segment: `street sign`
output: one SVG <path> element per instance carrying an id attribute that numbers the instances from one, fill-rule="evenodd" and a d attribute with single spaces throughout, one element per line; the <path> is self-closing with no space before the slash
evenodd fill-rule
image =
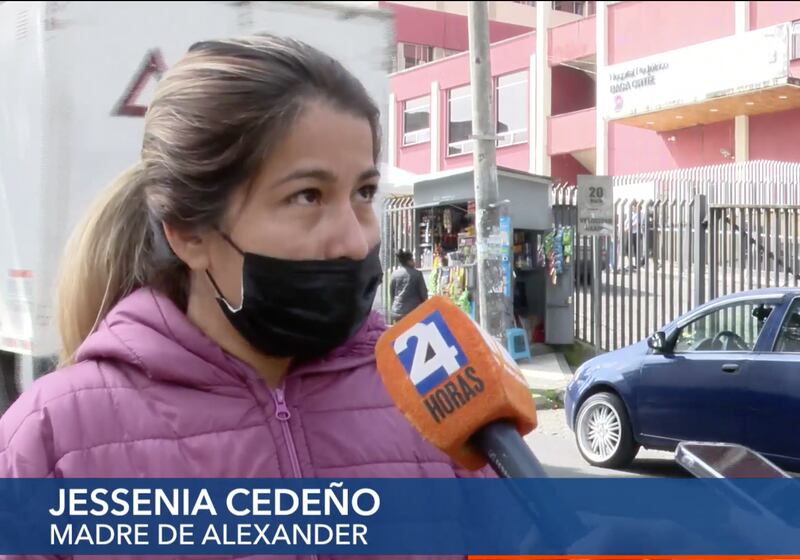
<path id="1" fill-rule="evenodd" d="M 612 236 L 614 226 L 613 205 L 613 189 L 612 178 L 608 176 L 578 175 L 577 205 L 578 217 L 578 235 L 585 236 Z"/>

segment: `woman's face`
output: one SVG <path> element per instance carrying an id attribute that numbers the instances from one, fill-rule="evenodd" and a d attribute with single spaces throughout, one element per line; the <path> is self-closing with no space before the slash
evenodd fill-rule
<path id="1" fill-rule="evenodd" d="M 241 189 L 234 196 L 221 228 L 242 251 L 293 260 L 363 259 L 379 241 L 379 224 L 372 204 L 378 181 L 378 173 L 373 160 L 372 132 L 367 120 L 338 110 L 322 102 L 314 102 L 302 113 L 286 138 L 278 144 L 249 188 Z M 230 303 L 237 306 L 240 302 L 241 288 L 242 256 L 219 235 L 212 232 L 207 239 L 208 269 Z"/>

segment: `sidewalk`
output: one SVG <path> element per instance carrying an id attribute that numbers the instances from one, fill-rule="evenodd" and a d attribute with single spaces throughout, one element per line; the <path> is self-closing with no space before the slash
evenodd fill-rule
<path id="1" fill-rule="evenodd" d="M 563 355 L 544 345 L 538 345 L 531 349 L 532 360 L 519 362 L 519 366 L 531 389 L 538 409 L 552 408 L 555 403 L 546 394 L 552 397 L 555 392 L 558 401 L 563 401 L 563 394 L 572 377 L 572 372 Z"/>

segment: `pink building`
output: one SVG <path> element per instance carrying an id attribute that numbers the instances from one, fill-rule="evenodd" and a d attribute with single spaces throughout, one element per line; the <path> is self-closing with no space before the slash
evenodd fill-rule
<path id="1" fill-rule="evenodd" d="M 551 176 L 557 181 L 574 182 L 577 175 L 590 173 L 618 175 L 758 159 L 800 162 L 800 144 L 796 140 L 800 124 L 800 30 L 800 2 L 764 1 L 676 2 L 628 1 L 584 3 L 538 2 L 494 4 L 525 4 L 529 18 L 512 24 L 493 19 L 491 64 L 495 82 L 494 110 L 497 123 L 499 166 Z M 399 54 L 412 54 L 429 43 L 432 62 L 413 61 L 414 66 L 392 74 L 389 124 L 389 164 L 418 175 L 471 166 L 471 110 L 468 56 L 452 52 L 466 49 L 466 23 L 461 16 L 383 2 L 395 11 Z M 563 4 L 583 5 L 578 14 L 563 12 Z"/>

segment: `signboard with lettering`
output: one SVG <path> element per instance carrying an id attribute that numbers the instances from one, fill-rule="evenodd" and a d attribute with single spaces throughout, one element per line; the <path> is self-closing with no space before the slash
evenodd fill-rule
<path id="1" fill-rule="evenodd" d="M 600 96 L 598 107 L 606 119 L 613 120 L 701 102 L 714 98 L 745 93 L 785 83 L 789 74 L 789 24 L 785 23 L 694 45 L 630 61 L 608 66 L 599 76 L 598 92 Z"/>
<path id="2" fill-rule="evenodd" d="M 612 178 L 608 176 L 578 175 L 577 207 L 578 211 L 578 235 L 587 236 L 608 236 L 612 234 L 614 226 L 613 203 L 613 187 Z"/>

